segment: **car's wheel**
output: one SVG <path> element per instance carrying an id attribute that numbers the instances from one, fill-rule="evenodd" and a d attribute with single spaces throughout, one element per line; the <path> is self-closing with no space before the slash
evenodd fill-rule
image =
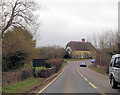
<path id="1" fill-rule="evenodd" d="M 117 83 L 114 78 L 113 76 L 111 79 L 111 84 L 112 88 L 117 88 Z"/>
<path id="2" fill-rule="evenodd" d="M 113 79 L 110 79 L 109 83 L 110 82 L 111 85 L 111 80 Z"/>

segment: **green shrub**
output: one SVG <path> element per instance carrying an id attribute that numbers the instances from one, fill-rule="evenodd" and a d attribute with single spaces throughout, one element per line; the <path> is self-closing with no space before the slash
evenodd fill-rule
<path id="1" fill-rule="evenodd" d="M 6 32 L 3 39 L 2 40 L 2 59 L 3 71 L 6 71 L 16 69 L 23 65 L 22 63 L 24 63 L 28 66 L 27 64 L 31 65 L 30 64 L 30 63 L 32 60 L 32 59 L 36 58 L 37 54 L 36 56 L 35 44 L 36 42 L 37 41 L 33 40 L 33 38 L 32 34 L 28 31 L 27 30 L 23 29 L 20 27 L 14 27 L 13 29 Z"/>
<path id="2" fill-rule="evenodd" d="M 13 52 L 2 58 L 4 59 L 3 62 L 3 66 L 2 64 L 3 71 L 8 71 L 9 70 L 16 69 L 24 65 L 25 64 L 21 62 L 26 59 L 27 55 L 26 53 L 21 51 L 16 51 L 18 52 Z"/>

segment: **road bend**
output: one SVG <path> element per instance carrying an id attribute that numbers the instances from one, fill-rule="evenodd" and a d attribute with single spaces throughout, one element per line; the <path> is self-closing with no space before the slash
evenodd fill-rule
<path id="1" fill-rule="evenodd" d="M 116 89 L 112 89 L 109 83 L 109 77 L 105 75 L 101 74 L 89 69 L 88 67 L 91 63 L 90 64 L 90 60 L 85 60 L 83 61 L 87 62 L 87 67 L 80 67 L 80 62 L 82 61 L 68 61 L 68 65 L 65 68 L 61 75 L 47 87 L 40 93 L 96 93 L 101 95 L 114 94 L 114 93 L 116 94 L 120 93 L 120 88 Z"/>

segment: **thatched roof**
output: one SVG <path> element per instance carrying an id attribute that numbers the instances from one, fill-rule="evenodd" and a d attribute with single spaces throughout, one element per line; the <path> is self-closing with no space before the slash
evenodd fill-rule
<path id="1" fill-rule="evenodd" d="M 65 46 L 68 47 L 72 47 L 70 48 L 74 51 L 78 50 L 89 51 L 96 51 L 96 48 L 89 42 L 85 42 L 75 41 L 71 41 Z"/>

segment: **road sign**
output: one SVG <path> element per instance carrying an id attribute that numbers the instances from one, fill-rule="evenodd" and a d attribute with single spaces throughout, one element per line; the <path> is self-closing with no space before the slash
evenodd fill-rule
<path id="1" fill-rule="evenodd" d="M 33 59 L 33 67 L 45 67 L 45 59 Z"/>

